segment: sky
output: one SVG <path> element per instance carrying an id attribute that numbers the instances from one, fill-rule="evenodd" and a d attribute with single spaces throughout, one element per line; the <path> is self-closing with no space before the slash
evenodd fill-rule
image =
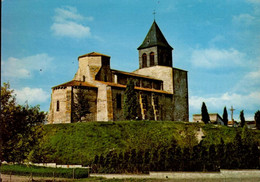
<path id="1" fill-rule="evenodd" d="M 141 0 L 61 0 L 1 0 L 2 5 L 1 28 L 1 82 L 9 82 L 16 95 L 18 104 L 23 104 L 27 101 L 32 106 L 39 104 L 42 111 L 48 111 L 50 103 L 51 87 L 72 80 L 78 68 L 78 56 L 92 52 L 97 52 L 111 56 L 111 68 L 130 72 L 139 68 L 137 47 L 140 46 L 154 20 L 153 12 L 156 11 L 155 20 L 169 43 L 174 48 L 173 55 L 173 67 L 188 70 L 189 98 L 189 109 L 190 121 L 193 114 L 201 113 L 202 102 L 206 103 L 209 113 L 218 113 L 221 117 L 225 106 L 229 109 L 234 106 L 234 119 L 239 121 L 240 110 L 244 110 L 246 120 L 253 120 L 255 111 L 260 110 L 260 0 Z M 232 114 L 228 110 L 229 120 Z"/>

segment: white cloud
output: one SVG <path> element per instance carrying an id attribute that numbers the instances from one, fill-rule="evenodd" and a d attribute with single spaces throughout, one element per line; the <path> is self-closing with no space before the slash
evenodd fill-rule
<path id="1" fill-rule="evenodd" d="M 65 36 L 77 38 L 88 37 L 92 36 L 91 35 L 90 28 L 77 23 L 71 22 L 66 22 L 64 23 L 54 23 L 51 28 L 52 31 L 53 29 L 54 34 L 60 36 Z"/>
<path id="2" fill-rule="evenodd" d="M 239 94 L 235 93 L 228 93 L 228 92 L 218 96 L 208 97 L 191 96 L 190 99 L 189 103 L 191 108 L 194 109 L 200 109 L 202 102 L 205 102 L 209 108 L 214 111 L 214 110 L 218 110 L 224 107 L 225 106 L 230 106 L 232 105 L 239 108 L 252 109 L 256 108 L 258 106 L 259 108 L 260 98 L 260 91 L 255 91 L 257 92 L 252 92 L 246 95 Z"/>
<path id="3" fill-rule="evenodd" d="M 241 14 L 237 16 L 233 16 L 233 21 L 235 24 L 239 24 L 243 26 L 248 25 L 250 25 L 254 23 L 255 17 L 250 15 L 251 14 Z"/>
<path id="4" fill-rule="evenodd" d="M 246 0 L 249 2 L 255 4 L 260 4 L 260 0 Z"/>
<path id="5" fill-rule="evenodd" d="M 39 104 L 45 102 L 49 99 L 50 96 L 51 95 L 40 88 L 33 88 L 25 87 L 19 90 L 14 90 L 14 94 L 16 94 L 16 98 L 18 103 L 20 104 L 24 104 L 27 100 L 29 105 L 32 104 L 32 105 L 37 104 Z"/>
<path id="6" fill-rule="evenodd" d="M 245 54 L 238 51 L 238 50 L 231 48 L 227 50 L 223 49 L 219 49 L 212 48 L 208 49 L 197 49 L 192 51 L 191 60 L 192 64 L 197 67 L 209 68 L 224 67 L 230 66 L 241 65 L 245 56 Z"/>
<path id="7" fill-rule="evenodd" d="M 20 58 L 9 57 L 7 61 L 2 61 L 2 76 L 8 78 L 19 78 L 17 79 L 24 78 L 29 78 L 33 76 L 33 72 L 37 71 L 42 72 L 46 70 L 50 67 L 51 61 L 54 59 L 46 54 L 39 54 L 31 56 L 18 59 Z"/>
<path id="8" fill-rule="evenodd" d="M 90 37 L 91 35 L 90 27 L 84 25 L 82 24 L 78 22 L 86 20 L 89 21 L 93 21 L 94 18 L 90 16 L 91 17 L 85 17 L 81 15 L 77 12 L 77 9 L 73 7 L 67 6 L 68 7 L 60 8 L 56 8 L 55 11 L 54 22 L 51 27 L 51 29 L 56 36 L 64 36 L 76 38 Z"/>
<path id="9" fill-rule="evenodd" d="M 260 89 L 260 69 L 259 67 L 254 70 L 244 75 L 240 81 L 234 86 L 233 91 L 235 92 L 239 92 L 248 93 L 248 91 L 259 91 Z"/>
<path id="10" fill-rule="evenodd" d="M 226 106 L 228 110 L 229 114 L 229 119 L 231 119 L 231 114 L 229 110 L 230 107 L 232 106 L 236 109 L 234 113 L 234 119 L 238 121 L 240 120 L 239 117 L 240 111 L 243 110 L 245 115 L 246 120 L 253 120 L 255 112 L 260 109 L 260 91 L 255 91 L 257 92 L 252 92 L 246 95 L 239 94 L 235 93 L 225 93 L 221 95 L 217 96 L 207 97 L 192 96 L 189 98 L 190 112 L 190 120 L 192 120 L 192 114 L 197 114 L 201 112 L 201 108 L 202 102 L 205 102 L 209 113 L 218 113 L 221 117 L 222 115 L 224 106 Z"/>

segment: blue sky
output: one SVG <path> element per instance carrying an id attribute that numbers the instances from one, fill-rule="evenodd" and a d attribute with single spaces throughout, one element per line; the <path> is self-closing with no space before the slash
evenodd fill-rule
<path id="1" fill-rule="evenodd" d="M 156 9 L 156 21 L 170 45 L 174 47 L 173 56 L 173 66 L 188 71 L 189 85 L 189 101 L 190 119 L 194 113 L 200 113 L 201 105 L 204 100 L 210 113 L 218 113 L 222 115 L 224 106 L 235 107 L 234 118 L 239 121 L 239 112 L 243 109 L 247 120 L 253 119 L 255 111 L 260 110 L 260 0 L 141 0 L 64 0 L 60 1 L 32 0 L 2 0 L 1 61 L 1 82 L 9 81 L 16 94 L 18 104 L 23 104 L 27 100 L 30 105 L 39 104 L 44 111 L 48 111 L 50 101 L 51 87 L 72 80 L 79 64 L 76 57 L 93 51 L 103 53 L 111 56 L 111 68 L 130 72 L 138 69 L 138 54 L 137 47 L 141 44 L 153 22 L 154 17 L 152 13 Z"/>

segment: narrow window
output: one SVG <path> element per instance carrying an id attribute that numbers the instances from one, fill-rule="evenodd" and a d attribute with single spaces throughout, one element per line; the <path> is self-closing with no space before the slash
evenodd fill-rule
<path id="1" fill-rule="evenodd" d="M 56 111 L 59 111 L 60 107 L 60 104 L 58 99 L 57 102 Z"/>
<path id="2" fill-rule="evenodd" d="M 154 52 L 151 52 L 150 55 L 150 66 L 154 66 Z"/>
<path id="3" fill-rule="evenodd" d="M 142 68 L 147 67 L 147 55 L 144 53 L 142 56 L 142 67 L 144 67 Z"/>
<path id="4" fill-rule="evenodd" d="M 121 94 L 116 94 L 116 97 L 117 109 L 121 109 L 122 108 L 121 101 Z"/>
<path id="5" fill-rule="evenodd" d="M 85 82 L 85 76 L 83 74 L 83 82 Z"/>

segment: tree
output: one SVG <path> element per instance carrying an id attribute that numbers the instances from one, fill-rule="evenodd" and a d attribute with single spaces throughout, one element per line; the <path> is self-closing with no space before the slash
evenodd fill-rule
<path id="1" fill-rule="evenodd" d="M 240 120 L 241 124 L 240 122 L 242 128 L 243 126 L 244 128 L 245 122 L 244 111 L 243 109 L 240 113 Z"/>
<path id="2" fill-rule="evenodd" d="M 206 124 L 208 124 L 210 120 L 207 108 L 205 103 L 203 101 L 201 109 L 202 121 Z"/>
<path id="3" fill-rule="evenodd" d="M 260 110 L 258 110 L 255 114 L 254 118 L 256 123 L 256 127 L 259 131 L 260 129 Z"/>
<path id="4" fill-rule="evenodd" d="M 88 93 L 86 89 L 82 87 L 79 87 L 76 92 L 74 96 L 73 105 L 73 111 L 75 111 L 71 113 L 73 113 L 72 119 L 73 117 L 73 122 L 82 122 L 82 118 L 83 119 L 90 113 L 89 108 L 89 104 Z"/>
<path id="5" fill-rule="evenodd" d="M 45 113 L 40 111 L 40 106 L 29 107 L 28 105 L 23 106 L 16 104 L 15 100 L 16 100 L 13 94 L 14 91 L 10 89 L 9 83 L 5 83 L 1 87 L 1 117 L 0 124 L 1 128 L 0 137 L 1 145 L 1 149 L 0 154 L 1 152 L 0 160 L 10 162 L 22 162 L 29 156 L 30 152 L 38 143 L 38 139 L 41 135 L 40 133 L 41 126 L 44 122 L 46 117 Z"/>
<path id="6" fill-rule="evenodd" d="M 223 112 L 223 121 L 225 126 L 227 126 L 228 122 L 228 115 L 227 110 L 225 105 Z"/>
<path id="7" fill-rule="evenodd" d="M 127 85 L 124 96 L 124 115 L 126 120 L 132 120 L 137 118 L 140 112 L 140 106 L 138 100 L 137 94 L 135 90 L 134 89 L 134 81 L 131 79 L 129 79 Z"/>

